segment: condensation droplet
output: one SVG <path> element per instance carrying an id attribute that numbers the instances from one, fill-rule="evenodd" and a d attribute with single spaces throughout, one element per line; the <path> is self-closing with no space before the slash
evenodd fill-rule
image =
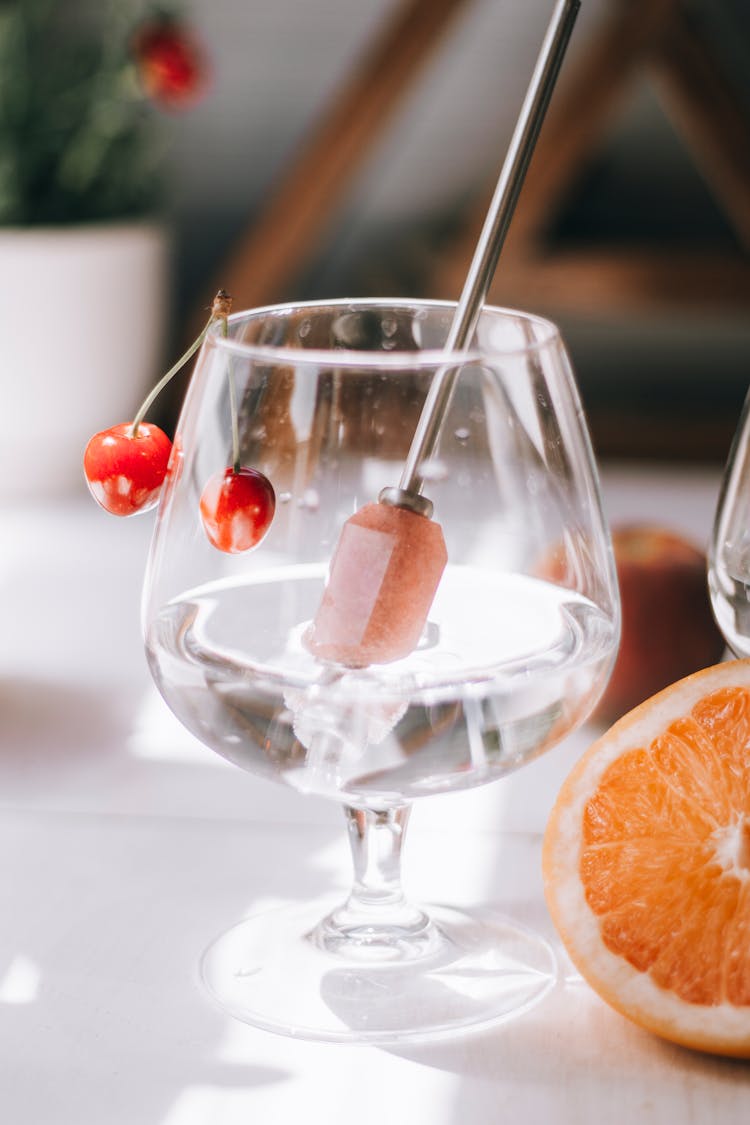
<path id="1" fill-rule="evenodd" d="M 428 458 L 420 464 L 419 471 L 425 481 L 438 482 L 444 480 L 448 477 L 448 468 L 444 461 L 437 458 Z"/>
<path id="2" fill-rule="evenodd" d="M 466 427 L 459 427 L 454 432 L 454 436 L 457 441 L 462 444 L 466 444 L 470 437 L 470 430 Z"/>
<path id="3" fill-rule="evenodd" d="M 265 438 L 267 433 L 265 425 L 260 425 L 255 427 L 251 431 L 251 435 L 252 439 L 257 440 L 261 440 Z"/>
<path id="4" fill-rule="evenodd" d="M 311 488 L 305 490 L 302 497 L 298 501 L 298 507 L 312 511 L 317 511 L 320 505 L 320 499 L 318 491 Z"/>

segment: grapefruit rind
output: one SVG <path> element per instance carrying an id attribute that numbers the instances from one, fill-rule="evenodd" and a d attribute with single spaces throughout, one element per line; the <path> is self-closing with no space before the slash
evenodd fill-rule
<path id="1" fill-rule="evenodd" d="M 687 715 L 698 702 L 714 691 L 735 687 L 750 689 L 750 659 L 715 665 L 677 682 L 628 713 L 589 748 L 570 773 L 560 791 L 546 828 L 543 850 L 543 875 L 547 905 L 559 935 L 576 968 L 597 993 L 612 1007 L 641 1026 L 675 1043 L 712 1053 L 740 1057 L 750 1057 L 750 1007 L 741 1007 L 725 1002 L 713 1005 L 691 1004 L 655 983 L 648 973 L 636 969 L 622 957 L 610 951 L 602 940 L 599 918 L 588 905 L 579 872 L 584 810 L 610 764 L 628 751 L 648 747 L 673 722 Z"/>

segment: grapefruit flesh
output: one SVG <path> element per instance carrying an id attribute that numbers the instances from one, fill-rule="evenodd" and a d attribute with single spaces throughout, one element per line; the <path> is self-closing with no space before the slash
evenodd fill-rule
<path id="1" fill-rule="evenodd" d="M 584 754 L 562 787 L 546 828 L 543 857 L 545 891 L 550 911 L 563 943 L 580 973 L 608 1003 L 640 1025 L 680 1044 L 716 1053 L 750 1057 L 750 661 L 737 661 L 711 667 L 670 686 L 622 718 Z"/>

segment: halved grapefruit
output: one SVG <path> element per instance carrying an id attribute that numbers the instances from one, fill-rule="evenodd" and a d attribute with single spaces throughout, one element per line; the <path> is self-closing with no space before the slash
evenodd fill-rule
<path id="1" fill-rule="evenodd" d="M 674 1042 L 714 1053 L 750 1057 L 750 660 L 722 663 L 679 681 L 624 716 L 586 752 L 564 783 L 550 817 L 544 839 L 543 866 L 546 900 L 560 937 L 582 976 L 607 1002 L 636 1023 Z"/>

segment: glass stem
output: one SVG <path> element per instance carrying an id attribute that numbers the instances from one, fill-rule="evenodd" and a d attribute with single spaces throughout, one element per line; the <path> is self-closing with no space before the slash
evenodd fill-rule
<path id="1" fill-rule="evenodd" d="M 353 886 L 348 899 L 322 922 L 315 934 L 316 940 L 330 952 L 360 959 L 408 960 L 425 955 L 434 949 L 437 939 L 434 927 L 425 913 L 405 899 L 401 884 L 401 853 L 411 808 L 407 805 L 383 810 L 353 808 L 347 807 L 345 811 L 354 870 Z"/>
<path id="2" fill-rule="evenodd" d="M 369 810 L 347 807 L 345 812 L 354 870 L 354 881 L 348 904 L 354 909 L 359 907 L 369 911 L 384 906 L 390 914 L 390 908 L 404 906 L 405 900 L 401 884 L 401 861 L 402 847 L 411 809 L 408 805 L 393 809 L 383 810 Z"/>

